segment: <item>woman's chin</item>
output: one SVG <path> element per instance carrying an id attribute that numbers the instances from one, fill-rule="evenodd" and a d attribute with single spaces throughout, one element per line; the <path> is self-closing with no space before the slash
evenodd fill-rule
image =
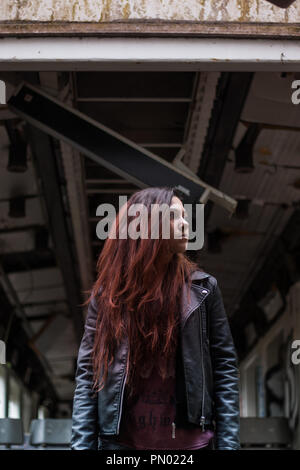
<path id="1" fill-rule="evenodd" d="M 184 240 L 181 240 L 179 244 L 178 245 L 178 251 L 181 252 L 185 252 L 187 249 L 188 241 Z"/>

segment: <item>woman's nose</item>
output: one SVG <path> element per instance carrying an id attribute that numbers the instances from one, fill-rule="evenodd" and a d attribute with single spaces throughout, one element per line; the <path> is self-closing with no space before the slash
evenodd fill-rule
<path id="1" fill-rule="evenodd" d="M 186 219 L 182 218 L 180 220 L 180 228 L 184 229 L 184 232 L 188 232 L 189 226 L 189 224 Z"/>

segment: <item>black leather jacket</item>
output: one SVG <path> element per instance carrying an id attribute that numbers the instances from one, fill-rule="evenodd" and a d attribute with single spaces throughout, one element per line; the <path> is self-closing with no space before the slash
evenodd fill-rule
<path id="1" fill-rule="evenodd" d="M 239 403 L 239 378 L 238 361 L 221 293 L 216 278 L 202 271 L 195 271 L 192 276 L 191 298 L 188 304 L 187 291 L 185 287 L 182 297 L 180 339 L 176 359 L 176 428 L 199 426 L 203 429 L 211 429 L 215 430 L 214 449 L 234 450 L 240 448 L 239 435 L 240 422 Z M 76 377 L 76 386 L 73 403 L 71 449 L 76 450 L 101 449 L 101 437 L 117 435 L 119 431 L 121 418 L 126 377 L 126 364 L 128 348 L 127 338 L 123 340 L 116 353 L 114 361 L 109 370 L 106 384 L 102 390 L 96 394 L 91 391 L 92 371 L 90 356 L 93 344 L 97 311 L 94 299 L 90 302 L 85 324 L 85 329 L 78 355 Z"/>

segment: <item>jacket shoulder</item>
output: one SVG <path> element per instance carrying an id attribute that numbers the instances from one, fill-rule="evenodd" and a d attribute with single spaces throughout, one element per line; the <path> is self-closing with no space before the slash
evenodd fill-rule
<path id="1" fill-rule="evenodd" d="M 191 276 L 193 284 L 194 283 L 200 283 L 205 282 L 207 288 L 213 289 L 215 288 L 217 284 L 217 280 L 214 276 L 207 272 L 203 271 L 199 269 L 199 270 L 194 271 Z"/>

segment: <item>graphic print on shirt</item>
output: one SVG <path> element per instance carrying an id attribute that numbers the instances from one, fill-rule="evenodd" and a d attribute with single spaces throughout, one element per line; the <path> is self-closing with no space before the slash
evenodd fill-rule
<path id="1" fill-rule="evenodd" d="M 205 446 L 213 435 L 212 431 L 205 431 L 204 434 L 199 426 L 192 429 L 176 429 L 176 438 L 172 437 L 172 424 L 175 419 L 176 410 L 175 391 L 175 358 L 167 364 L 167 369 L 166 377 L 162 377 L 163 361 L 156 364 L 141 373 L 141 389 L 134 402 L 128 403 L 124 399 L 124 409 L 123 409 L 119 435 L 115 436 L 117 441 L 126 445 L 139 449 L 196 449 Z"/>

